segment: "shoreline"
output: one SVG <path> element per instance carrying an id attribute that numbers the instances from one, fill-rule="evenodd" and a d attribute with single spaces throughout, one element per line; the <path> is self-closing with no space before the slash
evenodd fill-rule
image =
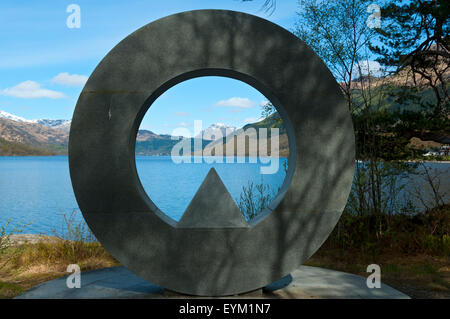
<path id="1" fill-rule="evenodd" d="M 428 163 L 439 163 L 450 164 L 450 161 L 437 161 L 425 160 L 421 161 L 417 160 L 408 160 L 407 162 L 415 163 L 419 162 Z"/>
<path id="2" fill-rule="evenodd" d="M 56 154 L 52 155 L 0 155 L 0 158 L 4 158 L 9 157 L 14 158 L 25 157 L 23 158 L 34 157 L 68 157 L 68 155 L 66 154 Z M 450 164 L 450 160 L 445 160 L 441 161 L 435 160 L 425 160 L 415 159 L 411 159 L 409 160 L 405 160 L 400 162 L 414 163 L 418 163 L 420 162 L 427 163 L 431 163 Z M 137 155 L 137 154 L 134 156 L 147 157 L 169 157 L 172 155 Z M 255 156 L 233 156 L 234 158 L 239 157 L 252 158 Z M 366 161 L 360 160 L 356 160 L 355 158 L 355 164 L 356 162 L 361 163 Z M 280 155 L 279 159 L 286 159 L 289 157 L 281 157 Z M 188 157 L 198 157 L 201 155 L 196 155 L 194 156 L 185 156 Z M 263 158 L 271 158 L 273 157 L 267 156 L 263 156 Z M 214 156 L 202 156 L 205 157 L 216 157 Z M 255 157 L 260 159 L 260 156 Z"/>
<path id="3" fill-rule="evenodd" d="M 436 161 L 430 160 L 422 160 L 417 159 L 413 160 L 407 160 L 401 161 L 399 162 L 414 163 L 421 163 L 419 162 L 428 163 L 435 163 L 450 164 L 450 161 L 444 160 L 445 161 L 440 161 L 434 160 Z M 355 162 L 362 163 L 366 162 L 367 161 L 359 160 L 355 160 Z"/>
<path id="4" fill-rule="evenodd" d="M 34 234 L 7 234 L 3 237 L 7 238 L 7 243 L 5 244 L 9 247 L 19 246 L 22 245 L 26 244 L 49 243 L 54 243 L 60 241 L 61 239 L 55 236 L 48 235 Z"/>

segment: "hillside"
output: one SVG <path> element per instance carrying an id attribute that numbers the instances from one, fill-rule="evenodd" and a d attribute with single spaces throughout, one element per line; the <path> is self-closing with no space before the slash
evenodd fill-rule
<path id="1" fill-rule="evenodd" d="M 351 82 L 351 87 L 357 89 L 380 86 L 383 85 L 415 87 L 424 88 L 429 86 L 429 82 L 430 78 L 434 83 L 440 83 L 436 73 L 431 70 L 435 69 L 439 74 L 445 84 L 450 80 L 450 70 L 447 64 L 441 62 L 441 63 L 434 64 L 433 69 L 430 69 L 422 74 L 417 73 L 414 75 L 410 66 L 407 66 L 394 73 L 384 76 L 378 77 L 370 75 L 366 75 L 356 79 Z M 429 49 L 436 49 L 435 44 Z M 428 78 L 424 77 L 425 74 Z"/>
<path id="2" fill-rule="evenodd" d="M 0 118 L 0 138 L 2 139 L 0 151 L 0 156 L 13 155 L 50 155 L 67 154 L 68 141 L 70 125 L 70 121 L 66 120 L 28 120 L 2 111 Z M 170 156 L 172 149 L 181 139 L 174 139 L 169 135 L 164 134 L 160 135 L 148 130 L 139 130 L 137 136 L 135 149 L 136 155 L 155 156 Z M 258 129 L 264 127 L 268 128 L 273 127 L 280 127 L 280 145 L 279 150 L 280 156 L 286 156 L 289 154 L 288 147 L 288 142 L 284 127 L 278 122 L 276 117 L 272 115 L 262 121 L 246 125 L 242 128 L 237 130 L 232 133 L 238 136 L 242 135 L 244 131 L 250 128 Z M 204 131 L 207 139 L 201 140 L 202 148 L 211 154 L 215 152 L 210 149 L 218 143 L 224 143 L 225 139 L 210 140 L 212 135 L 216 132 L 223 132 L 226 128 L 236 129 L 222 124 L 214 124 Z M 249 153 L 249 147 L 254 141 L 246 144 L 245 150 L 235 150 L 234 155 L 241 156 L 247 156 Z M 192 151 L 194 148 L 194 141 L 199 139 L 191 139 L 190 140 Z M 270 151 L 270 139 L 267 144 Z M 225 144 L 224 149 L 228 146 Z"/>
<path id="3" fill-rule="evenodd" d="M 37 123 L 21 122 L 4 118 L 0 118 L 0 137 L 4 141 L 2 150 L 0 155 L 30 155 L 34 154 L 49 155 L 66 154 L 69 134 L 65 131 L 51 128 Z M 8 151 L 6 151 L 6 145 L 8 145 Z M 26 153 L 28 149 L 30 154 Z"/>
<path id="4" fill-rule="evenodd" d="M 384 85 L 375 86 L 370 89 L 370 94 L 369 96 L 366 90 L 366 99 L 370 97 L 371 98 L 373 107 L 378 111 L 386 111 L 391 113 L 408 111 L 413 112 L 432 112 L 432 109 L 425 105 L 433 105 L 437 102 L 432 88 L 427 88 L 416 91 L 417 100 L 409 99 L 402 99 L 401 96 L 404 95 L 404 91 L 397 87 L 393 87 L 383 84 Z M 354 111 L 356 115 L 362 112 L 365 104 L 361 89 L 355 87 L 352 91 L 352 99 L 354 103 Z M 446 86 L 450 89 L 450 84 Z"/>
<path id="5" fill-rule="evenodd" d="M 157 156 L 170 156 L 172 148 L 181 140 L 177 139 L 173 140 L 170 135 L 159 135 L 147 130 L 139 130 L 137 135 L 136 142 L 135 151 L 136 155 Z"/>
<path id="6" fill-rule="evenodd" d="M 229 156 L 247 156 L 251 155 L 264 156 L 271 155 L 271 138 L 261 140 L 256 138 L 246 137 L 245 149 L 239 149 L 237 146 L 237 142 L 238 138 L 243 138 L 244 130 L 240 129 L 233 137 L 230 136 L 228 142 L 224 137 L 223 141 L 217 141 L 210 143 L 204 148 L 203 153 L 211 154 L 212 156 L 216 155 L 215 149 L 222 147 L 222 154 Z M 283 134 L 279 136 L 279 147 L 274 151 L 278 151 L 279 157 L 289 157 L 289 146 L 287 134 Z M 259 153 L 259 144 L 260 142 L 263 146 L 266 142 L 267 146 L 267 155 L 263 149 L 262 154 Z M 227 149 L 233 150 L 231 152 L 227 152 Z M 198 153 L 194 153 L 194 155 L 201 155 Z"/>
<path id="7" fill-rule="evenodd" d="M 147 130 L 139 130 L 136 140 L 136 144 L 135 151 L 136 155 L 157 156 L 170 156 L 172 149 L 175 145 L 181 141 L 181 139 L 172 139 L 172 135 L 159 135 Z M 195 149 L 194 148 L 194 143 L 201 139 L 195 138 L 189 138 L 189 142 L 191 143 L 191 150 Z M 202 149 L 204 149 L 208 144 L 213 143 L 209 140 L 201 140 Z"/>
<path id="8" fill-rule="evenodd" d="M 277 112 L 258 122 L 248 124 L 227 136 L 222 139 L 216 140 L 206 145 L 203 151 L 209 154 L 215 155 L 215 149 L 222 147 L 222 154 L 229 156 L 249 156 L 249 154 L 254 154 L 259 156 L 259 144 L 267 144 L 268 154 L 262 154 L 265 155 L 270 155 L 271 146 L 270 133 L 270 128 L 279 128 L 279 146 L 277 150 L 280 157 L 285 157 L 289 156 L 289 143 L 285 128 L 278 116 Z M 251 128 L 255 129 L 257 135 L 256 138 L 251 136 L 243 137 L 246 131 Z M 245 149 L 238 149 L 237 144 L 237 140 L 240 138 L 245 138 L 246 142 L 245 145 Z M 267 128 L 267 137 L 263 139 L 263 137 L 259 137 L 259 128 Z M 227 153 L 227 149 L 232 150 L 231 153 Z M 200 155 L 199 152 L 193 154 L 196 155 Z"/>
<path id="9" fill-rule="evenodd" d="M 0 156 L 43 156 L 54 155 L 54 153 L 48 150 L 39 148 L 32 147 L 25 144 L 17 143 L 13 142 L 9 142 L 2 138 L 0 138 Z"/>

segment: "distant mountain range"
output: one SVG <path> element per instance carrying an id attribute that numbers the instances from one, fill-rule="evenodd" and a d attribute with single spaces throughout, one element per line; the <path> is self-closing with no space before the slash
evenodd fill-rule
<path id="1" fill-rule="evenodd" d="M 0 155 L 60 155 L 67 154 L 68 142 L 71 120 L 61 120 L 41 119 L 29 120 L 0 110 Z M 174 138 L 170 135 L 164 134 L 157 134 L 148 130 L 139 130 L 136 140 L 136 146 L 135 150 L 137 155 L 159 156 L 170 155 L 172 150 L 173 146 L 180 142 L 181 138 Z M 189 139 L 191 144 L 192 150 L 194 150 L 194 141 L 200 142 L 203 149 L 209 150 L 218 143 L 222 143 L 226 144 L 226 134 L 238 135 L 243 134 L 244 130 L 250 127 L 256 128 L 273 126 L 273 122 L 269 118 L 262 121 L 247 125 L 240 129 L 220 123 L 213 124 L 202 132 L 202 138 L 198 136 Z M 288 153 L 288 148 L 287 137 L 282 127 L 280 130 L 280 155 L 285 157 Z M 243 154 L 234 153 L 240 156 L 248 154 L 248 146 Z"/>
<path id="2" fill-rule="evenodd" d="M 39 124 L 43 126 L 55 129 L 62 130 L 68 133 L 70 129 L 71 120 L 61 120 L 41 119 L 29 120 L 0 110 L 0 118 L 4 119 L 8 119 L 13 121 L 22 123 Z"/>
<path id="3" fill-rule="evenodd" d="M 69 134 L 70 121 L 62 120 L 29 120 L 10 114 L 6 112 L 0 111 L 0 155 L 47 155 L 66 154 Z"/>
<path id="4" fill-rule="evenodd" d="M 236 127 L 230 126 L 221 123 L 218 123 L 210 125 L 207 129 L 205 129 L 198 135 L 195 137 L 198 138 L 202 136 L 204 140 L 212 141 L 215 140 L 219 139 L 228 135 L 236 131 L 237 129 Z"/>

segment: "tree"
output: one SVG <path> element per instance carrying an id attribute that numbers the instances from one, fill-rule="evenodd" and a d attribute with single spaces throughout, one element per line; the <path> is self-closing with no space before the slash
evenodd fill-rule
<path id="1" fill-rule="evenodd" d="M 264 2 L 262 6 L 262 9 L 266 10 L 264 11 L 271 14 L 276 10 L 276 0 L 264 0 Z M 240 0 L 243 2 L 249 2 L 254 0 Z"/>
<path id="2" fill-rule="evenodd" d="M 334 1 L 312 0 L 299 0 L 300 9 L 298 13 L 299 20 L 296 24 L 294 33 L 317 53 L 327 65 L 338 81 L 347 99 L 350 112 L 354 111 L 352 100 L 352 90 L 354 85 L 353 81 L 362 76 L 364 69 L 369 69 L 366 65 L 369 57 L 367 47 L 370 38 L 374 35 L 375 31 L 367 26 L 366 21 L 368 17 L 367 8 L 371 1 L 364 0 L 338 0 Z"/>
<path id="3" fill-rule="evenodd" d="M 376 60 L 391 69 L 393 73 L 403 75 L 407 86 L 422 87 L 432 87 L 436 99 L 434 107 L 434 115 L 447 117 L 449 113 L 449 94 L 447 84 L 450 71 L 450 38 L 449 34 L 450 28 L 449 20 L 450 12 L 450 3 L 446 0 L 389 0 L 382 8 L 382 28 L 376 29 L 376 42 L 369 44 L 370 49 L 380 57 Z M 412 76 L 412 83 L 407 83 Z"/>
<path id="4" fill-rule="evenodd" d="M 356 162 L 355 181 L 352 188 L 351 199 L 346 211 L 356 211 L 360 214 L 369 214 L 375 216 L 375 225 L 380 226 L 386 223 L 394 206 L 390 204 L 395 198 L 395 185 L 398 180 L 409 168 L 399 160 L 398 155 L 403 155 L 394 139 L 386 129 L 391 119 L 390 114 L 382 111 L 384 102 L 388 92 L 392 89 L 388 84 L 385 77 L 375 77 L 368 64 L 372 56 L 369 46 L 369 42 L 376 33 L 376 29 L 369 26 L 367 22 L 369 15 L 367 10 L 372 1 L 356 0 L 339 0 L 333 1 L 309 0 L 301 0 L 295 34 L 316 52 L 327 65 L 338 81 L 346 98 L 353 120 L 356 137 L 356 156 L 365 162 Z M 387 159 L 393 161 L 383 161 Z"/>

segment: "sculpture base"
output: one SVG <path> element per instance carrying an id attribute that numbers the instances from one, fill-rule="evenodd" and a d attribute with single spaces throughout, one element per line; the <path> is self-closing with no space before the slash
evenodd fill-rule
<path id="1" fill-rule="evenodd" d="M 366 284 L 366 278 L 351 274 L 315 267 L 301 266 L 290 275 L 261 289 L 227 298 L 265 298 L 312 299 L 316 298 L 363 299 L 383 298 L 388 299 L 408 299 L 408 296 L 382 283 L 380 288 L 369 289 Z M 15 299 L 51 299 L 56 298 L 60 299 L 119 298 L 198 298 L 194 296 L 188 296 L 165 290 L 142 279 L 123 267 L 113 267 L 87 272 L 81 274 L 81 288 L 68 289 L 66 283 L 66 277 L 46 282 L 33 288 L 19 296 Z"/>

